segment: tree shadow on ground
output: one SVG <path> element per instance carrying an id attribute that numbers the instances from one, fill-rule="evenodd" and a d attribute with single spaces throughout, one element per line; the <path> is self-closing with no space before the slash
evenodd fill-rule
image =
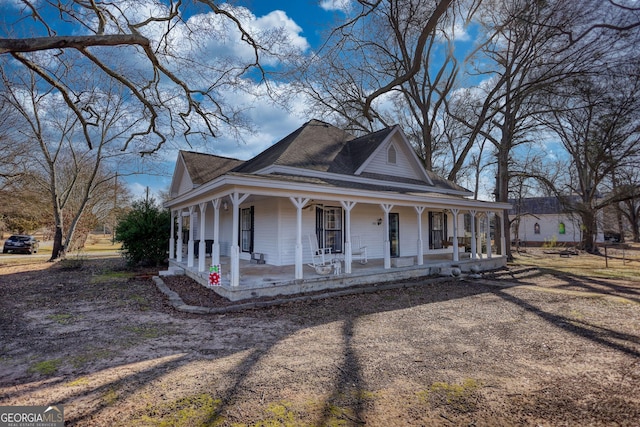
<path id="1" fill-rule="evenodd" d="M 67 272 L 52 265 L 43 271 L 11 274 L 0 276 L 3 283 L 9 283 L 6 297 L 0 303 L 4 346 L 13 344 L 11 352 L 2 355 L 9 358 L 62 359 L 65 365 L 55 381 L 40 381 L 48 376 L 25 372 L 7 383 L 0 378 L 0 402 L 28 401 L 34 393 L 47 396 L 48 403 L 63 404 L 78 402 L 84 407 L 68 419 L 68 426 L 86 423 L 97 417 L 115 401 L 121 401 L 169 373 L 193 361 L 219 359 L 246 351 L 250 352 L 227 375 L 232 378 L 230 385 L 217 391 L 220 403 L 209 415 L 209 421 L 217 420 L 236 400 L 246 387 L 246 380 L 270 349 L 283 340 L 301 330 L 338 321 L 343 322 L 341 334 L 343 342 L 342 362 L 333 373 L 336 379 L 325 405 L 320 423 L 330 418 L 334 407 L 346 408 L 340 417 L 360 425 L 366 401 L 362 395 L 362 369 L 352 343 L 354 321 L 360 316 L 388 311 L 402 310 L 417 306 L 468 297 L 487 292 L 486 286 L 471 286 L 449 279 L 444 282 L 415 281 L 406 283 L 412 293 L 411 298 L 398 298 L 406 289 L 383 290 L 377 297 L 359 295 L 340 297 L 346 300 L 339 307 L 351 306 L 349 311 L 334 307 L 331 300 L 297 303 L 269 309 L 236 313 L 229 317 L 268 327 L 273 319 L 288 319 L 287 327 L 272 333 L 257 345 L 250 335 L 251 331 L 239 331 L 238 342 L 228 348 L 221 348 L 212 353 L 203 352 L 206 343 L 202 341 L 173 351 L 155 348 L 152 339 L 142 339 L 136 343 L 128 342 L 114 349 L 110 359 L 101 358 L 98 369 L 92 364 L 69 368 L 69 352 L 85 344 L 86 334 L 80 339 L 77 333 L 65 331 L 70 326 L 51 323 L 39 323 L 37 319 L 26 317 L 24 312 L 55 307 L 70 314 L 80 306 L 85 314 L 95 310 L 112 311 L 117 314 L 105 324 L 88 326 L 99 327 L 106 333 L 118 334 L 125 325 L 148 323 L 157 316 L 160 321 L 175 324 L 177 334 L 189 334 L 180 325 L 181 319 L 215 329 L 224 317 L 216 315 L 188 315 L 169 309 L 164 298 L 151 281 L 112 280 L 103 282 L 94 280 L 97 273 L 109 266 L 97 266 L 84 271 Z M 127 372 L 92 386 L 65 389 L 62 397 L 49 394 L 54 383 L 62 387 L 86 377 L 106 375 L 111 370 L 136 364 L 142 364 Z M 148 303 L 144 309 L 130 302 L 131 298 L 143 294 Z M 120 357 L 120 350 L 130 350 L 132 345 L 137 348 L 135 354 L 127 358 Z M 42 337 L 49 337 L 52 346 L 42 346 Z M 121 345 L 115 339 L 112 343 L 102 343 L 105 347 Z"/>
<path id="2" fill-rule="evenodd" d="M 502 289 L 494 288 L 490 291 L 499 297 L 528 311 L 538 316 L 551 324 L 572 334 L 592 341 L 598 344 L 629 355 L 640 359 L 640 352 L 635 347 L 640 344 L 640 336 L 623 333 L 613 330 L 563 316 L 545 311 L 522 299 Z"/>

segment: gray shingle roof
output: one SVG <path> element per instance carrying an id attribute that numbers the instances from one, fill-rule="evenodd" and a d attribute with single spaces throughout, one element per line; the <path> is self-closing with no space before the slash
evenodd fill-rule
<path id="1" fill-rule="evenodd" d="M 207 154 L 188 151 L 180 151 L 190 177 L 194 185 L 201 185 L 227 172 L 240 165 L 245 162 L 236 159 Z"/>
<path id="2" fill-rule="evenodd" d="M 311 120 L 298 129 L 267 149 L 234 170 L 241 173 L 254 173 L 266 167 L 273 165 L 296 167 L 321 171 L 328 171 L 336 156 L 353 136 L 329 124 L 316 120 Z"/>
<path id="3" fill-rule="evenodd" d="M 517 199 L 509 199 L 509 203 L 514 207 L 509 212 L 510 215 L 527 214 L 539 215 L 546 214 L 557 214 L 567 212 L 567 206 L 577 202 L 580 200 L 575 196 L 565 196 L 562 200 L 557 197 L 533 197 Z"/>
<path id="4" fill-rule="evenodd" d="M 391 189 L 398 191 L 398 186 L 385 186 L 383 181 L 416 185 L 426 185 L 424 181 L 413 179 L 369 173 L 363 173 L 359 176 L 380 180 L 380 184 L 350 183 L 349 179 L 398 126 L 392 126 L 357 138 L 338 128 L 318 120 L 311 120 L 250 160 L 245 161 L 212 155 L 185 151 L 181 152 L 190 175 L 195 185 L 200 185 L 226 173 L 255 176 L 256 172 L 273 165 L 300 168 L 345 175 L 345 180 L 328 180 L 283 174 L 269 175 L 275 178 L 293 181 L 315 183 L 333 186 L 387 191 Z M 437 188 L 464 192 L 468 190 L 427 170 L 427 174 Z"/>

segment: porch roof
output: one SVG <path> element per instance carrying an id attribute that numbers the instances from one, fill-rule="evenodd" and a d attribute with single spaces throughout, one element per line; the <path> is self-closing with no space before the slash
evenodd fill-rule
<path id="1" fill-rule="evenodd" d="M 298 196 L 317 199 L 336 200 L 350 200 L 362 203 L 388 203 L 413 206 L 426 205 L 443 209 L 451 208 L 496 211 L 510 208 L 510 204 L 469 199 L 460 195 L 445 194 L 437 192 L 431 186 L 390 186 L 380 185 L 379 182 L 345 178 L 323 178 L 315 176 L 308 176 L 277 174 L 259 175 L 230 172 L 173 199 L 164 204 L 169 208 L 179 208 L 224 197 L 234 192 L 280 197 Z"/>

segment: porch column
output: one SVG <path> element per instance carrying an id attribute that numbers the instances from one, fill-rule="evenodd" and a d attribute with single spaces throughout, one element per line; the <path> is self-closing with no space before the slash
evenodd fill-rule
<path id="1" fill-rule="evenodd" d="M 390 252 L 389 229 L 389 213 L 394 206 L 391 204 L 382 204 L 380 205 L 384 212 L 384 231 L 383 229 L 384 237 L 383 235 L 384 241 L 384 269 L 391 269 Z"/>
<path id="2" fill-rule="evenodd" d="M 174 232 L 175 224 L 175 211 L 171 209 L 171 226 L 170 230 L 169 249 L 169 259 L 171 260 L 175 258 L 175 230 Z"/>
<path id="3" fill-rule="evenodd" d="M 476 246 L 477 250 L 478 258 L 481 259 L 483 258 L 482 245 L 482 236 L 483 232 L 482 223 L 482 219 L 484 215 L 481 211 L 477 215 L 477 219 Z"/>
<path id="4" fill-rule="evenodd" d="M 450 209 L 451 212 L 453 216 L 453 261 L 457 262 L 459 259 L 458 232 L 457 230 L 458 226 L 457 221 L 458 221 L 458 217 L 459 209 Z"/>
<path id="5" fill-rule="evenodd" d="M 295 280 L 303 279 L 303 257 L 302 234 L 302 210 L 304 206 L 308 203 L 309 199 L 300 197 L 290 197 L 290 201 L 293 203 L 296 208 L 296 234 L 295 257 Z"/>
<path id="6" fill-rule="evenodd" d="M 212 265 L 220 265 L 220 253 L 219 230 L 219 222 L 220 212 L 219 210 L 221 202 L 219 198 L 216 198 L 211 201 L 214 208 L 214 236 L 212 248 Z"/>
<path id="7" fill-rule="evenodd" d="M 248 193 L 241 195 L 236 192 L 229 195 L 230 199 L 231 199 L 233 212 L 232 239 L 230 250 L 231 250 L 231 255 L 230 278 L 231 286 L 239 286 L 239 278 L 240 274 L 239 269 L 239 206 L 249 195 Z"/>
<path id="8" fill-rule="evenodd" d="M 417 248 L 417 265 L 423 265 L 424 262 L 423 257 L 422 222 L 422 214 L 425 208 L 424 206 L 413 206 L 417 214 L 418 233 Z"/>
<path id="9" fill-rule="evenodd" d="M 476 213 L 478 213 L 474 210 L 470 210 L 469 213 L 471 217 L 471 252 L 471 258 L 476 260 L 477 256 L 477 252 L 476 229 L 475 225 L 476 217 Z"/>
<path id="10" fill-rule="evenodd" d="M 352 271 L 352 257 L 351 234 L 350 228 L 351 226 L 351 211 L 356 204 L 356 202 L 350 201 L 341 201 L 341 204 L 345 211 L 345 246 L 344 250 L 345 254 L 345 268 L 344 272 L 349 275 Z"/>
<path id="11" fill-rule="evenodd" d="M 177 262 L 182 262 L 183 256 L 183 213 L 181 209 L 180 211 L 178 211 L 178 229 L 177 252 Z"/>
<path id="12" fill-rule="evenodd" d="M 205 214 L 207 206 L 206 202 L 202 203 L 199 203 L 200 213 L 200 238 L 198 260 L 199 260 L 198 269 L 199 272 L 205 272 L 205 251 L 206 247 L 205 240 Z"/>
<path id="13" fill-rule="evenodd" d="M 195 206 L 189 206 L 189 237 L 187 245 L 188 245 L 188 249 L 187 266 L 192 268 L 194 264 L 194 250 L 193 246 L 194 241 L 193 237 L 194 221 Z"/>
<path id="14" fill-rule="evenodd" d="M 505 210 L 501 211 L 500 219 L 501 239 L 501 256 L 506 256 L 507 254 L 506 244 L 505 225 L 505 218 L 504 220 Z"/>
<path id="15" fill-rule="evenodd" d="M 490 233 L 491 227 L 490 228 L 491 220 L 490 213 L 491 212 L 487 211 L 485 212 L 487 221 L 486 222 L 486 248 L 487 258 L 491 259 L 492 257 L 492 250 L 491 237 Z"/>

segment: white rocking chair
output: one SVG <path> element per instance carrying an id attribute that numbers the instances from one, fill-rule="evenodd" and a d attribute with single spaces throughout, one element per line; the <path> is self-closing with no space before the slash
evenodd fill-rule
<path id="1" fill-rule="evenodd" d="M 351 239 L 352 250 L 351 251 L 352 259 L 357 260 L 362 264 L 366 264 L 368 262 L 367 255 L 367 246 L 363 246 L 359 236 L 352 236 Z"/>
<path id="2" fill-rule="evenodd" d="M 318 245 L 318 241 L 316 235 L 308 235 L 309 247 L 310 245 L 312 263 L 307 265 L 312 267 L 320 274 L 327 274 L 331 271 L 332 267 L 331 258 L 331 248 L 320 248 Z"/>

